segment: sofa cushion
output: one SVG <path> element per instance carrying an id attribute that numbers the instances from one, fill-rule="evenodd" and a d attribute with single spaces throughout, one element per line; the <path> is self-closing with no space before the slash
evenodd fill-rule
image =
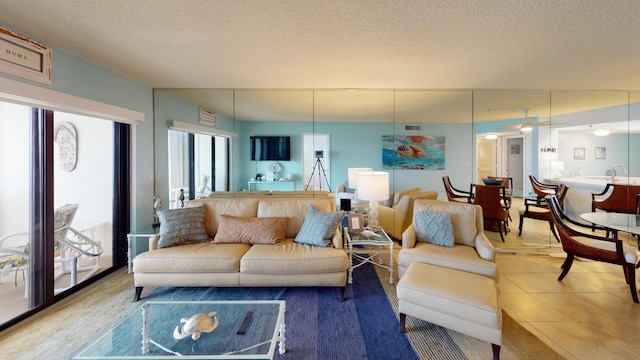
<path id="1" fill-rule="evenodd" d="M 261 199 L 258 205 L 257 214 L 258 217 L 289 217 L 286 234 L 286 238 L 293 238 L 299 233 L 305 218 L 309 205 L 312 205 L 318 209 L 328 212 L 336 210 L 333 206 L 335 200 L 321 197 L 322 198 L 314 198 L 298 199 L 288 198 L 266 199 Z"/>
<path id="2" fill-rule="evenodd" d="M 286 239 L 283 243 L 276 245 L 253 245 L 249 251 L 244 255 L 241 261 L 241 272 L 246 273 L 269 274 L 300 274 L 331 273 L 335 272 L 346 271 L 348 267 L 348 257 L 345 251 L 341 249 L 322 247 L 293 242 L 293 239 Z"/>
<path id="3" fill-rule="evenodd" d="M 474 247 L 476 235 L 478 234 L 478 229 L 476 225 L 476 205 L 456 202 L 433 200 L 422 200 L 416 200 L 414 213 L 421 211 L 446 212 L 450 214 L 454 235 L 455 243 Z"/>
<path id="4" fill-rule="evenodd" d="M 239 272 L 240 268 L 240 260 L 245 253 L 250 249 L 251 245 L 245 244 L 214 244 L 208 242 L 204 243 L 191 244 L 145 252 L 138 255 L 134 258 L 133 265 L 133 273 L 220 273 Z"/>
<path id="5" fill-rule="evenodd" d="M 344 215 L 343 211 L 331 212 L 326 212 L 316 208 L 313 205 L 309 205 L 304 221 L 300 230 L 295 238 L 295 242 L 324 247 L 331 246 L 333 241 L 333 236 Z"/>
<path id="6" fill-rule="evenodd" d="M 417 241 L 426 242 L 437 245 L 451 247 L 454 245 L 454 235 L 450 215 L 449 213 L 420 211 L 414 214 L 414 218 L 413 220 L 416 232 Z"/>
<path id="7" fill-rule="evenodd" d="M 158 216 L 160 220 L 160 239 L 158 244 L 158 248 L 164 248 L 192 243 L 208 242 L 209 240 L 204 224 L 204 208 L 200 206 L 198 207 L 193 207 L 163 210 L 159 212 Z"/>
<path id="8" fill-rule="evenodd" d="M 236 217 L 228 215 L 221 215 L 219 221 L 218 230 L 213 241 L 215 243 L 234 243 L 257 244 L 274 244 L 284 240 L 287 226 L 288 218 L 284 217 Z"/>
<path id="9" fill-rule="evenodd" d="M 239 199 L 235 198 L 220 199 L 212 198 L 202 198 L 190 201 L 188 206 L 204 206 L 205 210 L 205 226 L 207 233 L 210 238 L 214 238 L 217 232 L 219 223 L 219 219 L 222 214 L 240 217 L 256 217 L 259 199 L 255 198 L 243 198 Z"/>

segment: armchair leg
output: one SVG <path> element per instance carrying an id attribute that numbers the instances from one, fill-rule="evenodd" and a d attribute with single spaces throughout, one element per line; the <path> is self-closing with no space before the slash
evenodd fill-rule
<path id="1" fill-rule="evenodd" d="M 498 228 L 499 232 L 502 242 L 505 242 L 503 234 L 503 229 L 505 234 L 506 234 L 506 226 L 504 221 L 498 221 Z"/>
<path id="2" fill-rule="evenodd" d="M 550 229 L 551 231 L 558 243 L 562 242 L 561 241 L 557 233 L 554 225 L 552 221 L 549 221 Z"/>
<path id="3" fill-rule="evenodd" d="M 524 216 L 521 215 L 520 217 L 519 228 L 519 232 L 518 236 L 521 236 L 522 232 Z"/>
<path id="4" fill-rule="evenodd" d="M 406 314 L 402 313 L 399 314 L 400 323 L 399 330 L 400 332 L 404 333 L 406 332 L 405 330 Z"/>
<path id="5" fill-rule="evenodd" d="M 564 262 L 561 266 L 563 270 L 561 274 L 558 279 L 558 281 L 562 281 L 565 276 L 566 276 L 570 269 L 574 258 L 573 254 L 568 253 L 567 256 L 566 260 Z"/>
<path id="6" fill-rule="evenodd" d="M 493 360 L 499 360 L 500 356 L 501 345 L 492 344 Z"/>
<path id="7" fill-rule="evenodd" d="M 625 271 L 627 275 L 627 279 L 629 284 L 630 289 L 633 300 L 635 303 L 639 303 L 638 295 L 636 286 L 635 277 L 635 266 L 632 264 L 628 265 L 630 266 L 625 266 Z"/>

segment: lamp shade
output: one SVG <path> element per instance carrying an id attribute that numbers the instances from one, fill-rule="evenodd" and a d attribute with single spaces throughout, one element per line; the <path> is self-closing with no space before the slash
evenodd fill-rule
<path id="1" fill-rule="evenodd" d="M 348 184 L 349 188 L 354 189 L 358 188 L 357 187 L 358 179 L 358 173 L 363 172 L 371 172 L 373 168 L 348 168 Z"/>
<path id="2" fill-rule="evenodd" d="M 386 200 L 389 196 L 389 172 L 371 171 L 369 172 L 361 172 L 357 174 L 358 197 L 363 200 L 378 201 Z"/>

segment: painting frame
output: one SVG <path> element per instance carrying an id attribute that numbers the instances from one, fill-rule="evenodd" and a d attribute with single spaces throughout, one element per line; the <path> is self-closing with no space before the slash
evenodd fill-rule
<path id="1" fill-rule="evenodd" d="M 573 156 L 574 160 L 585 160 L 585 147 L 574 147 L 573 152 Z"/>
<path id="2" fill-rule="evenodd" d="M 594 152 L 594 158 L 597 159 L 606 159 L 606 147 L 595 147 Z"/>
<path id="3" fill-rule="evenodd" d="M 348 215 L 347 213 L 348 223 L 348 229 L 349 233 L 361 233 L 364 229 L 364 218 L 362 213 L 349 213 Z"/>
<path id="4" fill-rule="evenodd" d="M 445 170 L 445 137 L 437 135 L 382 135 L 382 155 L 383 169 L 388 170 Z"/>

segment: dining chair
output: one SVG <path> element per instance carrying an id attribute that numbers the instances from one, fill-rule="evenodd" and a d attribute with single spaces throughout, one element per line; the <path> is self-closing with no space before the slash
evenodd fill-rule
<path id="1" fill-rule="evenodd" d="M 485 222 L 495 222 L 502 241 L 505 242 L 503 234 L 507 233 L 508 216 L 510 204 L 507 200 L 504 187 L 475 184 L 473 186 L 474 191 L 473 204 L 479 205 L 482 209 Z M 489 226 L 485 229 L 490 230 L 492 226 Z M 507 204 L 508 206 L 503 206 L 503 204 Z"/>
<path id="2" fill-rule="evenodd" d="M 560 239 L 556 232 L 551 216 L 550 210 L 548 205 L 546 199 L 539 200 L 538 198 L 524 198 L 524 205 L 518 208 L 519 216 L 519 231 L 518 236 L 522 235 L 523 224 L 525 218 L 547 221 L 549 224 L 551 232 L 559 243 Z M 564 204 L 564 199 L 569 187 L 562 183 L 555 195 L 559 202 L 562 208 Z"/>
<path id="3" fill-rule="evenodd" d="M 598 193 L 592 193 L 592 212 L 596 211 L 596 209 L 608 212 L 615 212 L 631 214 L 637 214 L 639 205 L 638 200 L 638 196 L 640 196 L 640 185 L 616 184 L 607 183 L 603 191 Z"/>
<path id="4" fill-rule="evenodd" d="M 467 203 L 471 203 L 472 195 L 472 191 L 465 191 L 454 188 L 450 180 L 449 176 L 443 176 L 443 181 L 446 194 L 449 201 L 454 201 Z"/>
<path id="5" fill-rule="evenodd" d="M 567 254 L 566 259 L 561 266 L 562 271 L 557 281 L 562 281 L 569 271 L 575 257 L 584 258 L 614 264 L 621 265 L 634 302 L 639 304 L 635 276 L 636 268 L 640 267 L 640 263 L 638 263 L 638 255 L 633 247 L 619 239 L 615 239 L 599 236 L 589 233 L 580 232 L 579 228 L 591 229 L 591 225 L 586 225 L 572 220 L 564 213 L 556 195 L 550 195 L 545 198 L 548 204 L 552 215 L 551 218 L 556 227 L 561 240 L 563 249 Z"/>
<path id="6" fill-rule="evenodd" d="M 545 196 L 550 195 L 556 194 L 559 188 L 559 185 L 555 185 L 547 184 L 541 182 L 533 175 L 529 175 L 529 177 L 533 190 L 536 195 L 538 200 L 541 201 Z"/>

